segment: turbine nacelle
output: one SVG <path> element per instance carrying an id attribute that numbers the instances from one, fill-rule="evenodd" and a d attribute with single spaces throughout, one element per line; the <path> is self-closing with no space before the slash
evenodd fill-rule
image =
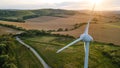
<path id="1" fill-rule="evenodd" d="M 81 40 L 85 42 L 88 42 L 93 41 L 92 35 L 91 37 L 89 34 L 87 34 L 84 33 L 80 35 Z"/>

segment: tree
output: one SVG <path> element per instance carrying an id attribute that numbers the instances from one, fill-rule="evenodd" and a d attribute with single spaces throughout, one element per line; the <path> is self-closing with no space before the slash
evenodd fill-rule
<path id="1" fill-rule="evenodd" d="M 4 66 L 2 65 L 6 66 L 4 65 L 7 61 L 8 63 L 9 57 L 8 55 L 7 55 L 0 55 L 0 66 Z"/>
<path id="2" fill-rule="evenodd" d="M 64 31 L 62 30 L 64 29 L 60 28 L 56 31 Z"/>
<path id="3" fill-rule="evenodd" d="M 7 46 L 4 44 L 0 44 L 0 54 L 6 54 L 7 52 Z"/>
<path id="4" fill-rule="evenodd" d="M 65 30 L 66 31 L 68 31 L 67 27 Z"/>

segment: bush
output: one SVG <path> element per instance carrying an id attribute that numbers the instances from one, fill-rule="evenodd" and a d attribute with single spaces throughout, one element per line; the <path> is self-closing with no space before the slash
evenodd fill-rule
<path id="1" fill-rule="evenodd" d="M 108 45 L 115 45 L 112 43 L 108 43 Z"/>
<path id="2" fill-rule="evenodd" d="M 75 38 L 72 36 L 67 35 L 55 34 L 51 34 L 50 32 L 42 30 L 41 31 L 37 30 L 28 30 L 22 33 L 17 35 L 18 36 L 24 37 L 28 37 L 41 36 L 45 35 L 50 36 L 55 36 L 64 37 Z M 15 36 L 16 36 L 16 35 L 15 34 Z"/>
<path id="3" fill-rule="evenodd" d="M 50 33 L 43 30 L 39 31 L 40 30 L 28 30 L 26 31 L 21 34 L 19 34 L 19 36 L 30 37 L 31 36 L 32 37 L 42 35 L 49 35 Z"/>
<path id="4" fill-rule="evenodd" d="M 24 23 L 25 21 L 21 19 L 12 19 L 4 18 L 0 18 L 0 20 L 7 21 L 18 22 Z"/>
<path id="5" fill-rule="evenodd" d="M 28 19 L 33 18 L 39 17 L 39 15 L 27 15 L 29 16 L 24 16 L 23 19 L 24 20 Z"/>
<path id="6" fill-rule="evenodd" d="M 79 23 L 78 25 L 78 23 L 72 26 L 75 26 L 71 29 L 69 30 L 74 30 L 86 24 L 87 23 Z"/>
<path id="7" fill-rule="evenodd" d="M 8 49 L 7 45 L 3 44 L 0 44 L 0 54 L 6 54 L 7 52 L 7 47 Z"/>
<path id="8" fill-rule="evenodd" d="M 56 30 L 49 30 L 46 32 L 56 32 Z"/>
<path id="9" fill-rule="evenodd" d="M 68 31 L 67 27 L 65 30 L 66 31 Z"/>
<path id="10" fill-rule="evenodd" d="M 62 30 L 64 29 L 60 28 L 56 31 L 64 31 Z"/>

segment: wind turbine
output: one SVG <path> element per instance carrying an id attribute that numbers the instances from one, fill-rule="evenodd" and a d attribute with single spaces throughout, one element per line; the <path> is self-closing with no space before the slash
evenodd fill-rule
<path id="1" fill-rule="evenodd" d="M 85 57 L 84 64 L 84 68 L 88 68 L 88 63 L 89 51 L 89 47 L 90 43 L 93 39 L 91 35 L 88 34 L 89 29 L 89 25 L 93 18 L 93 14 L 96 3 L 95 3 L 92 9 L 92 10 L 89 21 L 88 22 L 85 30 L 83 34 L 81 34 L 81 36 L 77 39 L 66 46 L 57 51 L 56 53 L 58 53 L 62 51 L 72 45 L 80 41 L 83 41 L 84 43 Z"/>

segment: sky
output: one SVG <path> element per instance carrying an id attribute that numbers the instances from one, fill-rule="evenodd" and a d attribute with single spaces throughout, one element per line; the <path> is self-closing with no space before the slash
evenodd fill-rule
<path id="1" fill-rule="evenodd" d="M 93 2 L 90 2 L 93 0 L 0 0 L 0 9 L 39 9 L 48 8 L 61 9 L 76 10 L 87 10 L 92 8 L 93 4 Z M 101 3 L 97 3 L 96 8 L 96 10 L 120 10 L 120 0 L 100 0 L 102 1 Z"/>

